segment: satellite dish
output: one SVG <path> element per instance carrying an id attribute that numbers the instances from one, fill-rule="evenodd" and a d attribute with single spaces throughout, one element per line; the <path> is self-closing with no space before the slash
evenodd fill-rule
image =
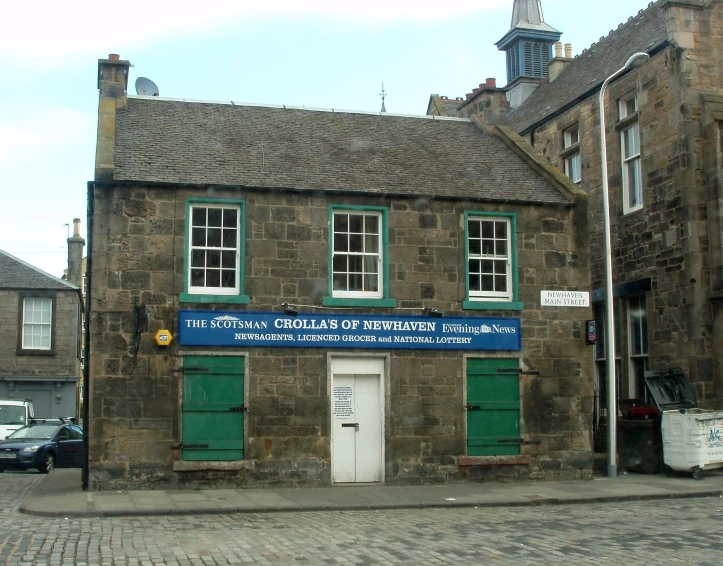
<path id="1" fill-rule="evenodd" d="M 156 84 L 151 80 L 147 78 L 143 77 L 136 78 L 135 85 L 136 93 L 141 96 L 159 96 L 159 90 Z"/>

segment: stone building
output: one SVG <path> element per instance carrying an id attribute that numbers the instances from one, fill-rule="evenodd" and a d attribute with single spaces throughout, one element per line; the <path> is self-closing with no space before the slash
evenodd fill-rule
<path id="1" fill-rule="evenodd" d="M 80 235 L 80 219 L 75 218 L 74 221 L 74 231 L 73 236 L 68 239 L 68 267 L 64 271 L 62 279 L 70 282 L 79 287 L 82 302 L 85 306 L 85 299 L 87 292 L 87 256 L 82 255 L 85 245 L 85 241 Z M 78 383 L 76 393 L 78 412 L 78 417 L 81 418 L 83 403 L 83 387 L 84 383 L 86 342 L 85 310 L 84 307 L 82 311 L 81 326 L 80 367 L 80 379 Z"/>
<path id="2" fill-rule="evenodd" d="M 204 102 L 126 95 L 129 63 L 115 55 L 99 61 L 99 117 L 95 180 L 89 184 L 89 473 L 86 479 L 91 489 L 193 485 L 326 485 L 355 482 L 412 483 L 510 478 L 580 478 L 592 475 L 592 362 L 582 328 L 590 315 L 586 195 L 506 127 L 481 126 L 473 121 Z"/>
<path id="3" fill-rule="evenodd" d="M 500 90 L 481 85 L 452 108 L 430 103 L 429 114 L 479 117 L 487 123 L 506 123 L 534 146 L 548 161 L 563 170 L 590 197 L 589 212 L 591 275 L 599 341 L 594 351 L 598 418 L 604 411 L 605 384 L 604 317 L 604 255 L 599 94 L 604 80 L 623 67 L 632 54 L 645 51 L 651 58 L 642 67 L 626 72 L 610 83 L 604 97 L 616 327 L 617 387 L 619 397 L 649 399 L 644 383 L 644 371 L 681 367 L 692 381 L 701 407 L 720 408 L 723 400 L 723 271 L 721 211 L 723 207 L 723 182 L 721 176 L 721 123 L 723 112 L 723 2 L 707 0 L 657 0 L 572 58 L 572 47 L 547 40 L 554 55 L 535 88 L 523 99 L 509 97 L 510 109 L 505 108 Z M 525 34 L 531 24 L 545 25 L 538 2 L 515 1 L 515 6 L 527 4 L 527 21 L 513 21 L 510 33 Z M 506 91 L 519 79 L 511 73 Z"/>
<path id="4" fill-rule="evenodd" d="M 79 287 L 42 271 L 9 254 L 0 250 L 0 399 L 32 400 L 36 417 L 77 417 L 76 390 L 80 375 L 82 300 Z M 75 254 L 77 247 L 69 240 L 70 251 Z M 82 253 L 82 242 L 78 253 Z"/>

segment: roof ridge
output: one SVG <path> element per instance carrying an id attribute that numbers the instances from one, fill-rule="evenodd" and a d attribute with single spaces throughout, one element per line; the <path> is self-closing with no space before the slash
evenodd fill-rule
<path id="1" fill-rule="evenodd" d="M 59 282 L 67 286 L 72 289 L 76 290 L 80 288 L 72 284 L 67 281 L 52 275 L 33 265 L 28 263 L 21 259 L 16 257 L 1 249 L 0 250 L 0 254 L 4 255 L 10 259 L 19 263 L 27 267 L 32 269 L 40 274 L 44 276 L 52 279 L 56 282 Z"/>
<path id="2" fill-rule="evenodd" d="M 586 52 L 603 41 L 609 38 L 616 32 L 625 26 L 634 21 L 639 17 L 641 17 L 656 4 L 659 0 L 655 0 L 650 2 L 644 9 L 640 9 L 634 16 L 629 16 L 626 22 L 622 22 L 618 24 L 617 28 L 610 30 L 606 36 L 601 36 L 597 42 L 591 43 L 589 47 L 582 50 L 581 54 Z M 578 54 L 574 57 L 577 58 Z"/>
<path id="3" fill-rule="evenodd" d="M 411 114 L 401 114 L 386 112 L 353 110 L 329 108 L 301 107 L 295 106 L 242 102 L 244 103 L 237 103 L 232 100 L 228 101 L 221 101 L 207 100 L 151 96 L 127 95 L 129 99 L 157 101 L 172 102 L 181 102 L 195 104 L 211 104 L 274 109 L 287 110 L 297 110 L 313 112 L 321 112 L 337 114 L 355 114 L 388 117 L 407 118 L 411 118 L 431 120 L 449 120 L 463 122 L 470 122 L 470 118 L 449 117 Z"/>

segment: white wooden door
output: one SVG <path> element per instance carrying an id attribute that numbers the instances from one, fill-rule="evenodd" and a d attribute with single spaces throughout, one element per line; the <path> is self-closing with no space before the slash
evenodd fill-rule
<path id="1" fill-rule="evenodd" d="M 383 360 L 370 358 L 336 359 L 332 361 L 332 424 L 331 429 L 332 469 L 333 483 L 365 483 L 382 481 L 383 477 L 383 396 L 382 377 L 384 364 Z"/>

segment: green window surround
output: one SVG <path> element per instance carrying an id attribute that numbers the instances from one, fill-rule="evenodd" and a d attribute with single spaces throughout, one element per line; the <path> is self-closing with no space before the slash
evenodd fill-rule
<path id="1" fill-rule="evenodd" d="M 181 303 L 249 304 L 249 297 L 244 293 L 245 270 L 245 201 L 240 200 L 189 198 L 186 202 L 184 258 L 184 290 L 179 297 Z"/>
<path id="2" fill-rule="evenodd" d="M 510 213 L 465 211 L 465 264 L 466 296 L 461 307 L 466 310 L 501 310 L 518 311 L 523 310 L 524 304 L 518 299 L 518 278 L 516 244 L 516 214 Z"/>
<path id="3" fill-rule="evenodd" d="M 396 300 L 389 298 L 388 269 L 388 208 L 380 207 L 329 205 L 330 226 L 329 233 L 329 295 L 322 298 L 322 305 L 337 307 L 396 307 Z"/>

